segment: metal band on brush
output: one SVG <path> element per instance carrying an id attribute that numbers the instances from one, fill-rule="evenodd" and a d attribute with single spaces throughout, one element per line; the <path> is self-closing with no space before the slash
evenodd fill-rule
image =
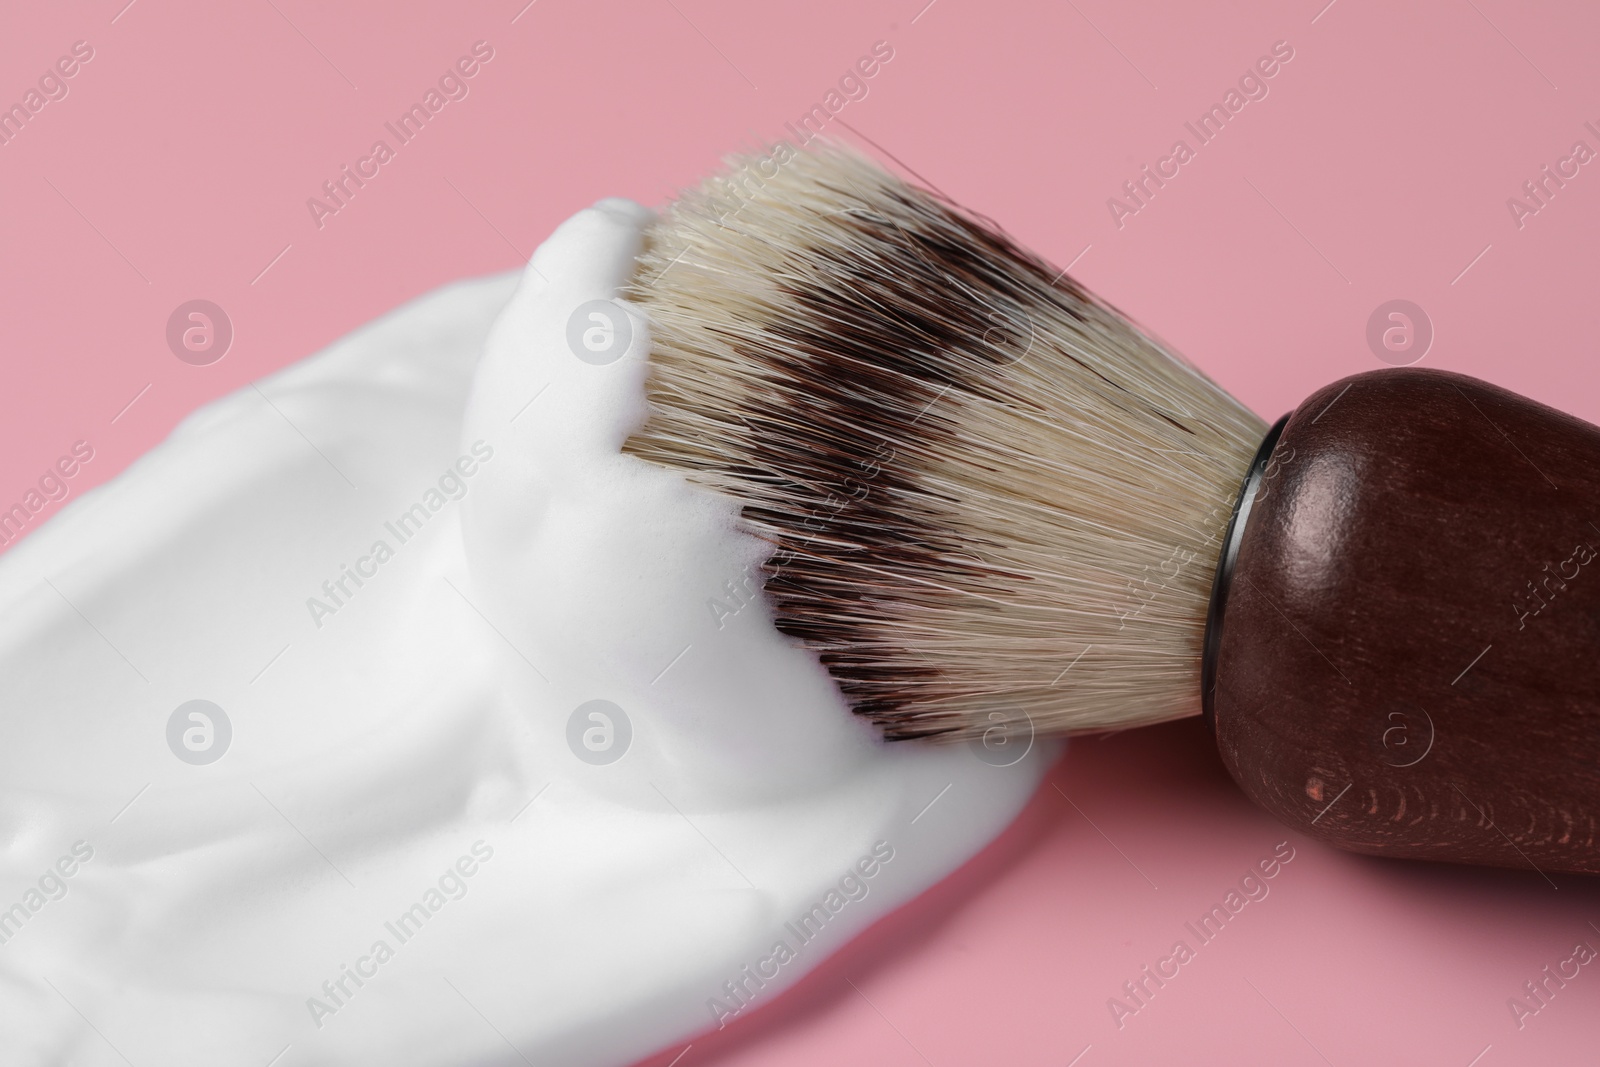
<path id="1" fill-rule="evenodd" d="M 1268 431 L 1251 463 L 1234 506 L 1224 537 L 1207 613 L 1201 669 L 1202 699 L 1202 716 L 1208 728 L 1215 732 L 1214 709 L 1214 694 L 1224 612 L 1237 554 L 1263 474 L 1291 413 L 1281 417 Z"/>

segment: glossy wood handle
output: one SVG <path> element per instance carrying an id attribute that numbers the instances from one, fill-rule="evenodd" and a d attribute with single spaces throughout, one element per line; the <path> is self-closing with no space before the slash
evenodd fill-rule
<path id="1" fill-rule="evenodd" d="M 1221 617 L 1213 722 L 1222 759 L 1247 795 L 1293 827 L 1343 848 L 1366 853 L 1551 871 L 1600 872 L 1600 428 L 1506 391 L 1454 373 L 1406 368 L 1364 373 L 1327 386 L 1295 409 L 1273 451 L 1244 529 Z"/>

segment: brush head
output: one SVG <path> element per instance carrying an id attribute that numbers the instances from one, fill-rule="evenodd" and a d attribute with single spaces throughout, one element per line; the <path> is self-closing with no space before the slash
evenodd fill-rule
<path id="1" fill-rule="evenodd" d="M 778 627 L 816 652 L 854 708 L 893 738 L 977 738 L 996 721 L 1025 713 L 1042 733 L 1108 730 L 1197 713 L 1203 630 L 1220 544 L 1239 485 L 1266 428 L 1260 419 L 1080 286 L 985 223 L 844 149 L 825 146 L 730 162 L 729 172 L 684 195 L 655 225 L 628 295 L 651 319 L 650 415 L 625 448 L 740 500 L 748 527 L 773 545 L 765 582 Z"/>

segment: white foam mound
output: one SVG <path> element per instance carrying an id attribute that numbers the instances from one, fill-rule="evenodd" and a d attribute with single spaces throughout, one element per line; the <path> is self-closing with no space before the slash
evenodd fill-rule
<path id="1" fill-rule="evenodd" d="M 1032 793 L 1053 750 L 1040 744 L 1015 765 L 960 747 L 885 745 L 852 716 L 816 658 L 776 632 L 758 588 L 763 546 L 736 528 L 735 506 L 618 450 L 642 418 L 647 324 L 633 312 L 627 355 L 607 364 L 604 319 L 574 354 L 568 322 L 585 302 L 613 298 L 629 274 L 649 212 L 609 200 L 563 224 L 524 273 L 457 284 L 421 298 L 298 365 L 204 408 L 120 477 L 70 506 L 0 562 L 0 1061 L 10 1065 L 351 1065 L 624 1064 L 761 1005 L 875 919 L 942 878 L 1004 828 Z"/>

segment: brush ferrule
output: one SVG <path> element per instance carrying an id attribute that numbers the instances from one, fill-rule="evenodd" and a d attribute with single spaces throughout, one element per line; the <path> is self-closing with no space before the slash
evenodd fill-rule
<path id="1" fill-rule="evenodd" d="M 1201 671 L 1203 718 L 1208 728 L 1215 732 L 1214 707 L 1217 667 L 1226 604 L 1238 551 L 1267 466 L 1291 412 L 1278 419 L 1267 432 L 1248 469 L 1235 502 L 1224 536 L 1208 608 L 1204 635 Z"/>

